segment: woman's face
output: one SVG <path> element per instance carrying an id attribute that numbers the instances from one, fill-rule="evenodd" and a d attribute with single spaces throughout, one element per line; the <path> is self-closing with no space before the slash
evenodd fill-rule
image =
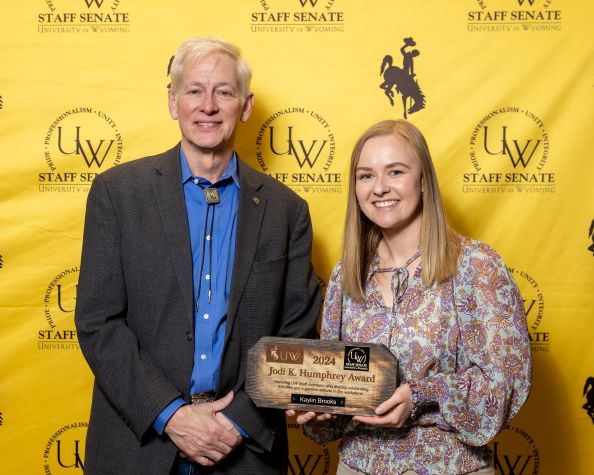
<path id="1" fill-rule="evenodd" d="M 412 148 L 404 139 L 396 135 L 392 134 L 371 138 L 364 144 L 355 173 L 355 191 L 360 208 L 367 218 L 383 230 L 401 231 L 412 225 L 420 225 L 422 214 L 421 198 L 422 184 L 420 163 Z"/>

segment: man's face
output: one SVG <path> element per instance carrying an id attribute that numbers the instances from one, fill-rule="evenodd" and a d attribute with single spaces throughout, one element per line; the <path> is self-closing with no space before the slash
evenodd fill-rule
<path id="1" fill-rule="evenodd" d="M 248 96 L 243 106 L 239 93 L 238 80 L 235 65 L 231 58 L 222 54 L 211 54 L 199 60 L 185 63 L 181 79 L 175 92 L 169 94 L 169 107 L 171 116 L 179 121 L 184 150 L 190 153 L 195 152 L 208 154 L 217 153 L 230 153 L 233 149 L 235 131 L 239 121 L 243 122 L 248 119 L 253 105 L 253 95 Z"/>

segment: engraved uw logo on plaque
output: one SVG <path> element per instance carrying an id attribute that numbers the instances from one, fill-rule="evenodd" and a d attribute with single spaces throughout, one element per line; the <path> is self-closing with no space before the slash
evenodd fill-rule
<path id="1" fill-rule="evenodd" d="M 290 364 L 303 364 L 304 358 L 304 352 L 303 345 L 275 343 L 267 345 L 266 350 L 266 362 Z"/>

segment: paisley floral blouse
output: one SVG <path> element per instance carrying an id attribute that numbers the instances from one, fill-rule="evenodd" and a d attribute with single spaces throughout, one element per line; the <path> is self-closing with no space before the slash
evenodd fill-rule
<path id="1" fill-rule="evenodd" d="M 421 280 L 421 263 L 415 271 L 401 303 L 390 309 L 384 306 L 379 288 L 373 278 L 378 263 L 371 267 L 366 287 L 364 302 L 358 303 L 343 294 L 341 287 L 342 266 L 339 262 L 332 273 L 326 294 L 321 339 L 382 343 L 390 349 L 399 361 L 399 378 L 411 386 L 417 416 L 400 429 L 368 426 L 343 416 L 330 421 L 307 423 L 303 429 L 310 438 L 322 443 L 342 437 L 340 459 L 351 467 L 369 474 L 401 474 L 409 469 L 421 474 L 460 474 L 479 469 L 490 464 L 491 455 L 486 445 L 517 412 L 528 396 L 531 383 L 531 360 L 527 327 L 522 298 L 501 257 L 486 244 L 463 238 L 457 273 L 451 278 L 424 290 Z"/>

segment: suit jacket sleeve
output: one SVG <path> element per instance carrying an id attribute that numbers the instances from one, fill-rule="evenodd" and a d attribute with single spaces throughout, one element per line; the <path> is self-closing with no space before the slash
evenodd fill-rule
<path id="1" fill-rule="evenodd" d="M 75 319 L 81 348 L 96 378 L 96 389 L 103 392 L 121 418 L 133 431 L 139 441 L 150 428 L 153 421 L 160 411 L 180 393 L 164 374 L 162 370 L 142 348 L 128 321 L 128 300 L 121 248 L 122 234 L 120 219 L 106 180 L 99 174 L 91 188 L 87 203 L 81 267 L 77 296 L 76 314 Z"/>
<path id="2" fill-rule="evenodd" d="M 281 294 L 277 314 L 269 317 L 276 320 L 274 331 L 270 333 L 276 336 L 299 338 L 313 338 L 315 334 L 315 325 L 319 312 L 321 302 L 319 281 L 313 270 L 311 263 L 312 229 L 307 203 L 299 198 L 300 206 L 293 208 L 293 217 L 290 218 L 285 271 Z M 235 396 L 232 404 L 222 412 L 247 432 L 251 437 L 245 442 L 254 450 L 271 450 L 276 432 L 279 415 L 284 423 L 284 413 L 277 410 L 257 408 L 243 389 L 245 378 L 244 373 L 234 386 Z M 255 284 L 253 288 L 265 293 L 266 289 Z M 274 299 L 276 296 L 270 295 L 267 300 Z M 255 340 L 264 335 L 255 335 Z M 250 296 L 244 295 L 243 299 L 247 300 Z M 259 266 L 257 260 L 253 266 Z M 268 233 L 275 233 L 269 229 Z M 263 228 L 262 233 L 267 232 Z"/>

